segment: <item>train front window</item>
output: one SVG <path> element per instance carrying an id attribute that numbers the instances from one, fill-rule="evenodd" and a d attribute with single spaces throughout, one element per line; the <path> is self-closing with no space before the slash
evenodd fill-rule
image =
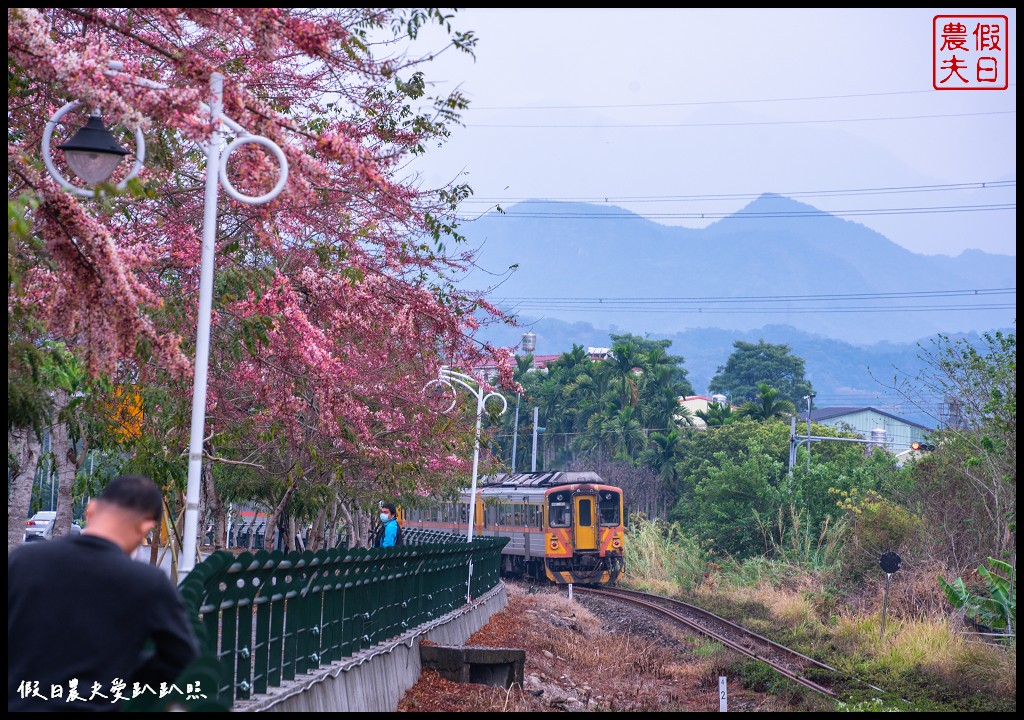
<path id="1" fill-rule="evenodd" d="M 552 502 L 549 507 L 549 525 L 552 527 L 568 527 L 571 522 L 571 513 L 567 503 Z"/>
<path id="2" fill-rule="evenodd" d="M 599 512 L 600 524 L 606 526 L 616 526 L 620 524 L 620 497 L 618 493 L 605 490 L 600 491 Z"/>
<path id="3" fill-rule="evenodd" d="M 578 504 L 579 516 L 579 523 L 581 527 L 589 527 L 593 525 L 592 514 L 592 501 L 588 498 L 581 498 Z"/>

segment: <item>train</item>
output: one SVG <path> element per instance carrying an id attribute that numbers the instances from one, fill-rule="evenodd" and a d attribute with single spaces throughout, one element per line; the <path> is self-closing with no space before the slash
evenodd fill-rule
<path id="1" fill-rule="evenodd" d="M 625 525 L 622 489 L 605 483 L 596 472 L 501 473 L 481 478 L 476 491 L 473 536 L 500 536 L 510 538 L 502 554 L 502 573 L 511 577 L 545 578 L 558 585 L 577 584 L 595 586 L 614 585 L 624 570 Z M 405 528 L 422 528 L 466 535 L 469 519 L 470 489 L 465 489 L 456 502 L 438 502 L 399 509 L 399 522 Z"/>

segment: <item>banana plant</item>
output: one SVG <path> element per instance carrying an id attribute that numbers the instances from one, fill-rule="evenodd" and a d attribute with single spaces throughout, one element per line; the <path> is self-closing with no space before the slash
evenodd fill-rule
<path id="1" fill-rule="evenodd" d="M 987 562 L 989 567 L 982 565 L 978 567 L 978 574 L 986 581 L 988 596 L 974 594 L 967 589 L 961 577 L 956 579 L 951 583 L 947 583 L 940 575 L 938 580 L 949 601 L 977 623 L 1008 634 L 1013 634 L 1016 620 L 1016 584 L 1015 569 L 1008 563 L 989 557 Z"/>

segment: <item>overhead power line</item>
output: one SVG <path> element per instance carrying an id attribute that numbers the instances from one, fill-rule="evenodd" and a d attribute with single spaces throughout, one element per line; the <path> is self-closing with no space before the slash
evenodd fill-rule
<path id="1" fill-rule="evenodd" d="M 738 219 L 801 218 L 857 217 L 866 216 L 934 214 L 972 212 L 1015 211 L 1016 203 L 997 203 L 978 205 L 960 205 L 871 209 L 786 211 L 730 212 L 705 212 L 649 213 L 639 215 L 631 212 L 594 214 L 579 212 L 521 212 L 497 214 L 496 217 L 507 219 L 572 219 L 605 221 L 612 219 L 636 219 L 640 220 L 663 219 L 685 219 L 698 220 L 731 218 Z M 470 222 L 474 218 L 461 218 L 460 222 Z"/>
<path id="2" fill-rule="evenodd" d="M 815 119 L 811 120 L 779 120 L 724 122 L 668 123 L 625 123 L 579 124 L 489 124 L 467 123 L 466 128 L 501 129 L 585 129 L 676 128 L 793 125 L 824 124 L 909 120 L 942 119 L 965 117 L 993 116 L 1015 114 L 1016 110 L 980 112 L 855 118 Z"/>
<path id="3" fill-rule="evenodd" d="M 746 315 L 775 314 L 858 313 L 937 312 L 995 310 L 1009 310 L 1017 308 L 1015 304 L 957 305 L 912 306 L 898 305 L 893 306 L 829 307 L 813 307 L 765 308 L 749 306 L 728 308 L 704 307 L 651 307 L 608 304 L 596 305 L 571 305 L 522 303 L 514 306 L 515 310 L 530 309 L 555 310 L 562 311 L 594 309 L 599 308 L 605 312 L 628 311 L 635 314 L 639 313 L 706 314 L 741 314 Z"/>
<path id="4" fill-rule="evenodd" d="M 786 198 L 900 194 L 926 192 L 1007 189 L 1016 187 L 1016 180 L 997 180 L 976 182 L 912 186 L 894 186 L 874 188 L 860 188 L 821 190 L 808 190 L 772 193 Z M 764 196 L 764 192 L 751 193 L 648 196 L 615 196 L 542 198 L 532 197 L 522 197 L 488 198 L 475 196 L 465 199 L 463 203 L 486 203 L 529 202 L 544 203 L 549 202 L 622 203 L 660 202 L 675 201 L 752 200 Z"/>
<path id="5" fill-rule="evenodd" d="M 699 101 L 652 103 L 602 104 L 555 105 L 535 106 L 470 106 L 469 110 L 496 110 L 509 111 L 596 109 L 675 107 L 685 107 L 785 102 L 864 98 L 918 95 L 925 94 L 934 95 L 934 89 L 915 90 L 852 94 L 773 98 L 729 100 L 717 101 Z M 1010 87 L 1015 87 L 1017 83 L 1012 83 Z"/>
<path id="6" fill-rule="evenodd" d="M 619 298 L 607 297 L 576 298 L 554 297 L 531 297 L 530 300 L 544 301 L 617 302 L 740 302 L 780 302 L 834 300 L 860 300 L 875 299 L 978 296 L 997 295 L 1015 295 L 1016 287 L 1006 288 L 990 288 L 947 290 L 904 291 L 865 293 L 790 295 L 751 296 L 686 296 L 663 298 L 637 297 L 623 297 Z M 498 300 L 511 300 L 515 298 L 491 298 Z"/>
<path id="7" fill-rule="evenodd" d="M 1015 302 L 994 302 L 966 303 L 964 299 L 1016 295 L 1016 288 L 986 288 L 980 289 L 810 295 L 676 297 L 672 298 L 608 297 L 575 298 L 559 297 L 494 297 L 492 303 L 509 311 L 535 310 L 552 311 L 587 311 L 645 313 L 701 314 L 733 314 L 756 315 L 760 314 L 871 313 L 937 312 L 996 310 L 1016 310 Z M 909 303 L 915 300 L 935 300 L 943 298 L 960 298 L 960 302 Z M 849 305 L 848 302 L 877 303 Z"/>

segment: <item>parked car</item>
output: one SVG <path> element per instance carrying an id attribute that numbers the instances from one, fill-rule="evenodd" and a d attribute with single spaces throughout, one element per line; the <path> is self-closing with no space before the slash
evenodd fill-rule
<path id="1" fill-rule="evenodd" d="M 53 511 L 45 511 L 36 514 L 28 522 L 26 527 L 25 542 L 31 542 L 43 540 L 51 540 L 53 537 L 54 521 L 56 513 Z M 81 527 L 73 522 L 70 529 L 70 535 L 76 535 L 81 533 Z"/>
<path id="2" fill-rule="evenodd" d="M 39 511 L 26 521 L 25 538 L 26 542 L 35 540 L 46 539 L 43 536 L 47 529 L 51 527 L 56 515 L 56 511 Z"/>
<path id="3" fill-rule="evenodd" d="M 42 539 L 49 540 L 53 539 L 53 531 L 55 523 L 50 523 L 43 535 Z M 72 523 L 70 530 L 70 535 L 76 535 L 81 533 L 81 528 L 76 523 Z"/>

